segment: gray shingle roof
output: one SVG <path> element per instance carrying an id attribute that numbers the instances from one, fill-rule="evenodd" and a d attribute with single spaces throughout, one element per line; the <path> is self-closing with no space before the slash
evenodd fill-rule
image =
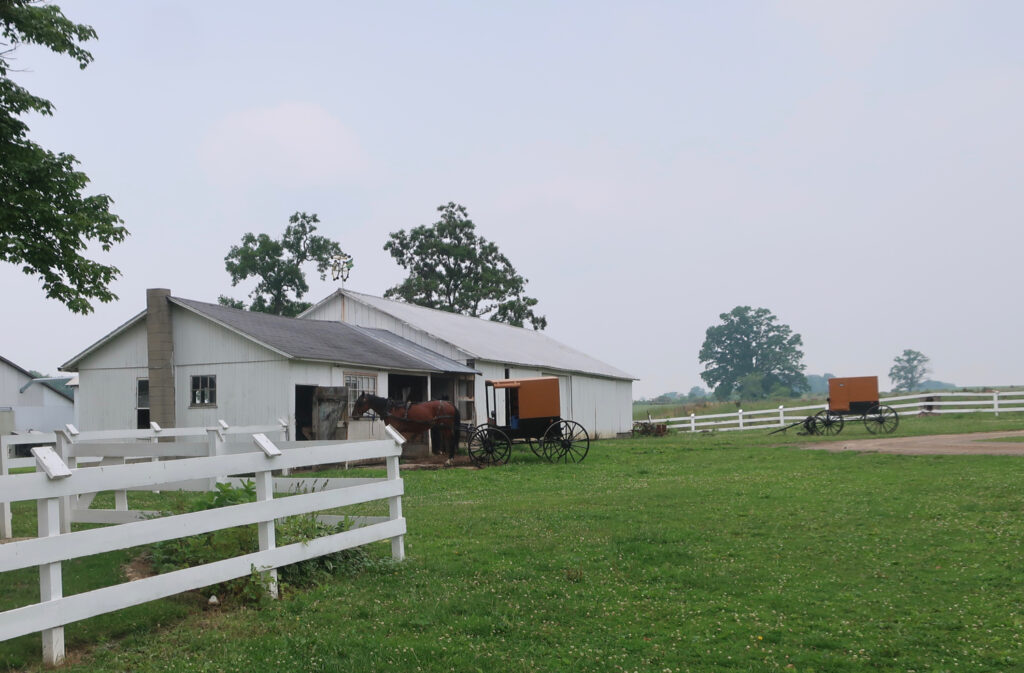
<path id="1" fill-rule="evenodd" d="M 261 344 L 292 358 L 324 361 L 384 368 L 441 373 L 476 374 L 476 370 L 421 347 L 390 332 L 361 328 L 338 322 L 302 320 L 231 308 L 224 306 L 174 297 L 170 297 L 172 302 L 225 326 Z"/>

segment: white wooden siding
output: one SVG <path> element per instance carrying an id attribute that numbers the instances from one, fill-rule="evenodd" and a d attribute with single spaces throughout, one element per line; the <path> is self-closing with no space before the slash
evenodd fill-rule
<path id="1" fill-rule="evenodd" d="M 118 369 L 80 369 L 79 376 L 80 382 L 76 402 L 80 430 L 98 430 L 116 428 L 135 428 L 137 423 L 136 408 L 137 379 L 148 378 L 148 369 L 143 366 Z"/>
<path id="2" fill-rule="evenodd" d="M 145 318 L 129 327 L 106 344 L 84 358 L 79 364 L 79 372 L 83 369 L 119 369 L 129 367 L 146 367 L 148 362 L 148 344 Z"/>

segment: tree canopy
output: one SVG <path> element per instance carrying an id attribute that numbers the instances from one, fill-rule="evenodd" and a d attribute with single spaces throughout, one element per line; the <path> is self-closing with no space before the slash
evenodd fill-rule
<path id="1" fill-rule="evenodd" d="M 11 56 L 20 44 L 36 44 L 73 58 L 83 70 L 93 59 L 80 44 L 97 37 L 92 27 L 68 20 L 57 6 L 37 5 L 25 0 L 3 0 L 0 4 L 0 224 L 0 261 L 20 265 L 26 275 L 39 275 L 46 297 L 58 300 L 76 313 L 88 313 L 93 310 L 92 299 L 107 303 L 117 298 L 108 287 L 121 273 L 116 267 L 102 264 L 86 257 L 84 253 L 91 242 L 106 251 L 129 235 L 119 217 L 110 212 L 111 198 L 102 194 L 86 196 L 82 193 L 89 181 L 86 174 L 76 169 L 78 162 L 73 155 L 46 150 L 28 138 L 29 127 L 20 117 L 30 113 L 52 116 L 54 107 L 50 101 L 32 94 L 9 78 Z"/>
<path id="2" fill-rule="evenodd" d="M 546 318 L 535 313 L 534 308 L 539 301 L 524 294 L 526 282 L 496 245 L 475 233 L 475 225 L 469 218 L 466 208 L 452 201 L 437 208 L 441 215 L 440 220 L 431 225 L 421 225 L 408 232 L 402 230 L 390 234 L 384 248 L 409 275 L 402 283 L 387 290 L 384 296 L 423 306 L 476 317 L 487 317 L 492 320 L 522 327 L 528 323 L 536 330 L 543 330 L 547 324 Z"/>
<path id="3" fill-rule="evenodd" d="M 727 399 L 736 394 L 748 399 L 776 395 L 789 395 L 807 390 L 807 382 L 803 372 L 801 335 L 793 333 L 788 325 L 778 323 L 776 317 L 767 309 L 738 306 L 728 313 L 720 314 L 721 324 L 708 327 L 698 360 L 706 366 L 700 377 L 713 389 L 717 399 Z"/>
<path id="4" fill-rule="evenodd" d="M 927 367 L 930 359 L 918 351 L 906 348 L 902 353 L 894 358 L 894 363 L 889 372 L 889 377 L 895 385 L 894 391 L 911 391 L 920 387 L 925 377 L 930 371 Z"/>
<path id="5" fill-rule="evenodd" d="M 250 294 L 251 304 L 246 308 L 244 301 L 221 295 L 218 300 L 222 305 L 285 316 L 294 317 L 312 305 L 308 302 L 300 301 L 309 289 L 302 267 L 304 263 L 315 262 L 322 281 L 326 279 L 326 274 L 335 258 L 344 255 L 338 243 L 315 233 L 319 220 L 316 214 L 297 212 L 289 218 L 289 224 L 280 240 L 272 239 L 266 234 L 245 233 L 240 245 L 232 246 L 225 259 L 225 268 L 231 277 L 233 286 L 250 277 L 258 278 L 258 284 Z"/>

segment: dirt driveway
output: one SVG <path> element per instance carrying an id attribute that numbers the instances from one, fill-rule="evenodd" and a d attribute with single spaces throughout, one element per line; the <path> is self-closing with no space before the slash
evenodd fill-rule
<path id="1" fill-rule="evenodd" d="M 1024 437 L 1024 431 L 1009 431 L 1005 432 L 994 432 L 895 438 L 881 437 L 869 439 L 845 441 L 841 440 L 804 445 L 800 448 L 825 450 L 834 452 L 851 451 L 914 455 L 1015 455 L 1024 456 L 1024 441 L 997 441 L 1003 438 Z"/>

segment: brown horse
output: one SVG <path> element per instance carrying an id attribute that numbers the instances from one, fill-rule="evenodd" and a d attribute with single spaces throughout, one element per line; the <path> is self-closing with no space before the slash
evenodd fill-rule
<path id="1" fill-rule="evenodd" d="M 363 392 L 355 401 L 352 412 L 352 418 L 358 418 L 371 409 L 387 424 L 393 427 L 409 440 L 430 430 L 434 448 L 441 447 L 442 441 L 446 445 L 449 464 L 453 460 L 458 445 L 461 427 L 460 423 L 461 419 L 458 410 L 451 402 L 440 400 L 409 404 L 386 399 Z"/>

